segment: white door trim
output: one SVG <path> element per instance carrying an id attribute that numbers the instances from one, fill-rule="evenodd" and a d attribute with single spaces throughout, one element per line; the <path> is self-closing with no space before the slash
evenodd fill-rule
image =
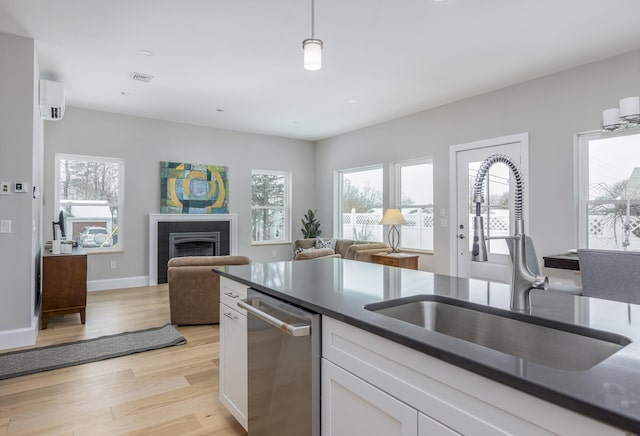
<path id="1" fill-rule="evenodd" d="M 488 139 L 476 141 L 450 146 L 449 162 L 450 166 L 449 172 L 450 178 L 450 191 L 449 208 L 451 217 L 450 234 L 450 266 L 449 271 L 451 276 L 457 276 L 458 246 L 457 238 L 459 221 L 457 206 L 457 182 L 458 178 L 456 153 L 463 151 L 488 147 L 511 143 L 520 143 L 521 149 L 521 169 L 524 173 L 523 176 L 525 181 L 523 190 L 524 202 L 523 200 L 524 211 L 525 233 L 528 233 L 528 224 L 529 198 L 528 180 L 529 168 L 529 132 Z"/>

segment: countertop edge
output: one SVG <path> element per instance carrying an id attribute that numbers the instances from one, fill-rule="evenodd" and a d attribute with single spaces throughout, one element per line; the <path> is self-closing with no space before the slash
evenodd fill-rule
<path id="1" fill-rule="evenodd" d="M 311 311 L 328 316 L 407 347 L 492 380 L 574 412 L 605 423 L 622 430 L 640 434 L 640 422 L 616 412 L 548 388 L 544 386 L 512 375 L 478 362 L 470 358 L 451 353 L 441 348 L 433 346 L 371 323 L 357 319 L 278 291 L 224 271 L 213 268 L 213 272 L 229 279 L 243 284 L 266 294 Z"/>

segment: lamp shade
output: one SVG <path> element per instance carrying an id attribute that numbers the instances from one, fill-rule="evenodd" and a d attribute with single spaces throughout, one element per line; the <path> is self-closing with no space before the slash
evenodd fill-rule
<path id="1" fill-rule="evenodd" d="M 619 105 L 620 117 L 624 119 L 631 117 L 638 117 L 640 114 L 640 97 L 636 96 L 634 97 L 630 97 L 624 98 L 619 101 Z"/>
<path id="2" fill-rule="evenodd" d="M 401 213 L 400 209 L 387 209 L 384 214 L 380 224 L 387 225 L 403 225 L 407 223 Z"/>
<path id="3" fill-rule="evenodd" d="M 322 41 L 318 39 L 306 39 L 303 41 L 304 57 L 304 68 L 307 70 L 320 70 L 322 66 Z"/>
<path id="4" fill-rule="evenodd" d="M 617 126 L 620 122 L 620 113 L 619 108 L 611 108 L 603 111 L 603 125 L 605 128 L 608 127 Z"/>

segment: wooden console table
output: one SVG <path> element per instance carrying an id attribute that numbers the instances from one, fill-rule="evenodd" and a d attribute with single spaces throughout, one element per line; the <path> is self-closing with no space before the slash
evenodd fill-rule
<path id="1" fill-rule="evenodd" d="M 87 253 L 81 248 L 76 246 L 71 254 L 52 254 L 47 249 L 43 255 L 42 276 L 42 299 L 41 328 L 46 330 L 49 316 L 55 316 L 79 312 L 81 323 L 85 325 L 86 317 L 87 285 Z"/>
<path id="2" fill-rule="evenodd" d="M 372 263 L 382 264 L 383 265 L 399 267 L 417 270 L 418 268 L 418 255 L 405 253 L 377 253 L 371 255 L 371 259 Z"/>

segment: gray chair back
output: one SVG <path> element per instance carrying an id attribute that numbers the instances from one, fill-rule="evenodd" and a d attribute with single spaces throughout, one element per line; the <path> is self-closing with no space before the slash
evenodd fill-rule
<path id="1" fill-rule="evenodd" d="M 583 295 L 593 297 L 631 303 L 640 304 L 640 252 L 632 252 L 590 249 L 578 249 L 579 262 L 582 279 Z"/>

